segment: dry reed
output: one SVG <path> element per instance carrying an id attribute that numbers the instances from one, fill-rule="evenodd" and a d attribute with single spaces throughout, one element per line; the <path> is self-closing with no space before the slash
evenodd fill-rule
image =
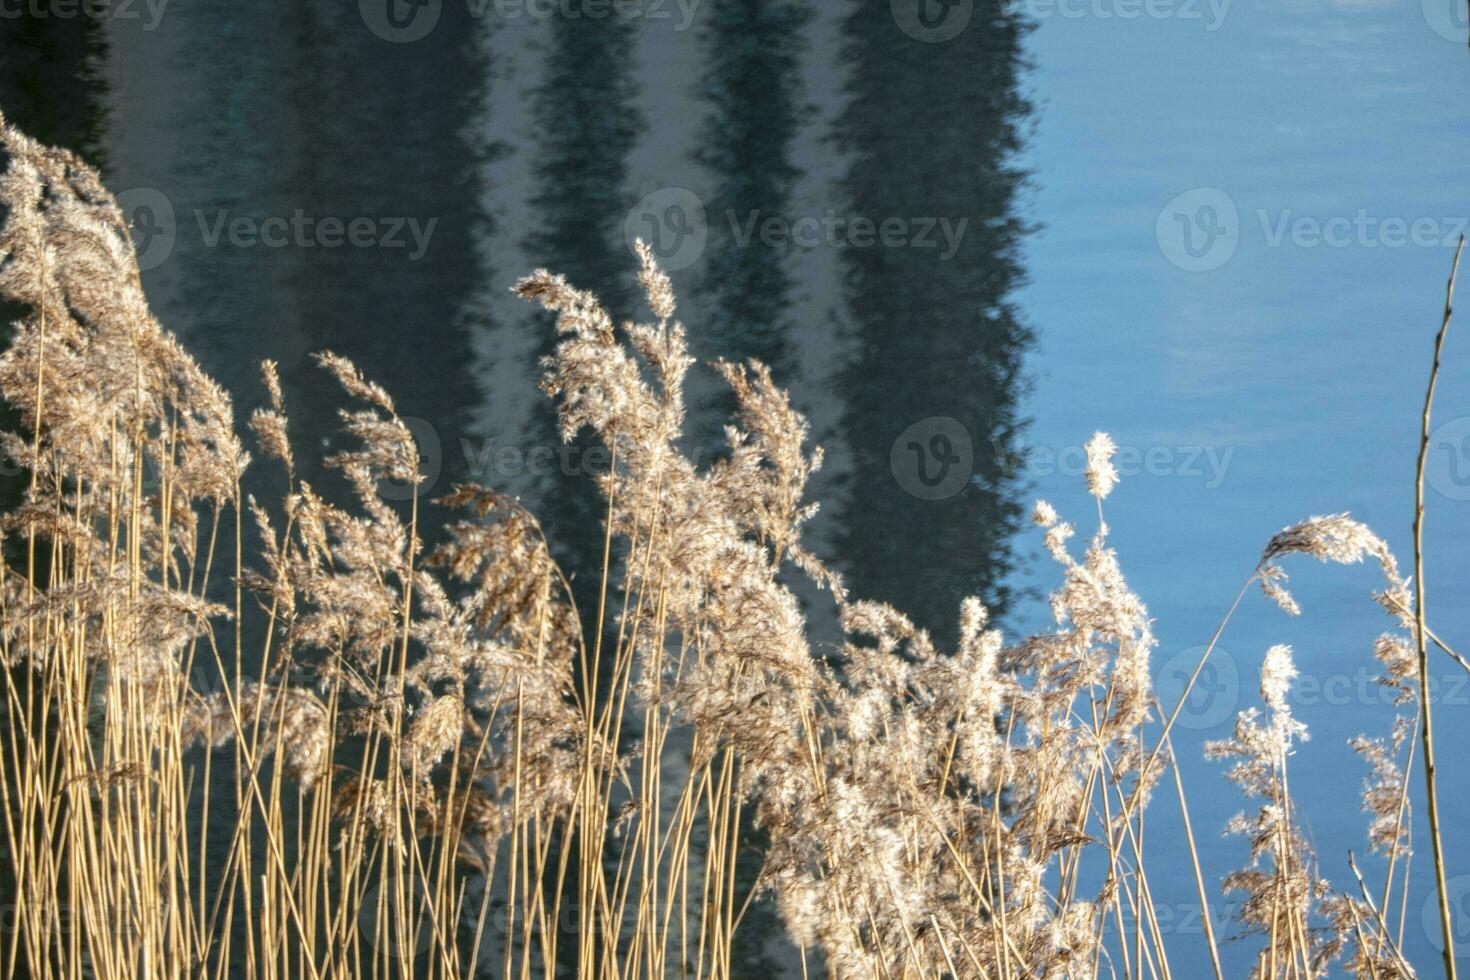
<path id="1" fill-rule="evenodd" d="M 0 974 L 45 976 L 456 977 L 730 977 L 737 931 L 752 902 L 769 893 L 806 969 L 846 978 L 1167 977 L 1171 954 L 1145 867 L 1145 810 L 1174 758 L 1169 733 L 1182 705 L 1159 705 L 1150 684 L 1151 620 L 1111 549 L 1103 504 L 1119 480 L 1106 434 L 1088 443 L 1086 480 L 1098 526 L 1084 540 L 1044 502 L 1034 512 L 1059 575 L 1052 631 L 1007 644 L 977 599 L 964 603 L 957 646 L 946 652 L 897 610 L 855 598 L 802 542 L 806 485 L 822 454 L 807 449 L 807 426 L 761 364 L 718 364 L 738 407 L 723 458 L 701 470 L 679 450 L 688 352 L 669 282 L 642 248 L 640 280 L 654 321 L 618 329 L 595 297 L 542 270 L 516 284 L 517 294 L 554 312 L 560 341 L 542 380 L 568 438 L 585 428 L 608 449 L 604 567 L 596 610 L 578 610 L 532 514 L 491 489 L 461 485 L 439 503 L 462 511 L 433 550 L 420 541 L 418 499 L 400 507 L 378 493 L 383 482 L 418 483 L 417 449 L 390 396 L 335 354 L 318 358 L 355 406 L 341 420 L 355 447 L 330 458 L 352 493 L 338 506 L 298 477 L 276 366 L 262 365 L 268 403 L 249 424 L 287 488 L 270 506 L 241 495 L 246 464 L 230 401 L 148 312 L 124 219 L 92 170 L 69 154 L 38 145 L 0 122 L 5 154 L 0 294 L 26 308 L 0 361 L 0 391 L 23 420 L 4 447 L 31 475 L 24 501 L 1 524 L 11 557 L 0 593 L 6 680 L 0 750 L 4 859 L 15 880 L 14 930 L 0 943 Z M 1412 976 L 1402 948 L 1414 751 L 1429 751 L 1423 610 L 1381 539 L 1344 515 L 1312 519 L 1275 535 L 1248 580 L 1295 613 L 1280 562 L 1292 555 L 1380 563 L 1387 584 L 1377 598 L 1396 624 L 1373 648 L 1401 712 L 1390 734 L 1353 743 L 1367 763 L 1368 844 L 1387 861 L 1380 886 L 1333 889 L 1301 831 L 1286 765 L 1307 728 L 1290 710 L 1291 651 L 1279 645 L 1264 653 L 1260 700 L 1211 751 L 1253 806 L 1229 824 L 1250 846 L 1225 888 L 1243 894 L 1238 923 L 1260 941 L 1255 977 Z M 836 657 L 814 657 L 788 568 L 828 590 L 847 638 Z M 752 822 L 765 837 L 760 855 L 745 846 Z M 1209 897 L 1188 837 L 1202 903 Z"/>

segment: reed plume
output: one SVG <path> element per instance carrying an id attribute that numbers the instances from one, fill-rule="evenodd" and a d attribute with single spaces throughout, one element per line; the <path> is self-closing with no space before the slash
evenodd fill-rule
<path id="1" fill-rule="evenodd" d="M 738 931 L 754 902 L 772 901 L 804 969 L 844 978 L 1168 977 L 1174 955 L 1146 863 L 1145 814 L 1175 758 L 1168 734 L 1182 704 L 1160 705 L 1152 685 L 1153 623 L 1113 547 L 1103 508 L 1120 483 L 1111 438 L 1099 432 L 1087 443 L 1085 480 L 1097 517 L 1082 533 L 1044 501 L 1033 512 L 1056 578 L 1048 630 L 1008 640 L 977 597 L 961 604 L 958 636 L 935 638 L 892 607 L 855 597 L 802 538 L 816 509 L 805 489 L 823 462 L 803 419 L 760 362 L 714 364 L 736 406 L 718 459 L 700 467 L 681 448 L 690 357 L 671 284 L 645 246 L 637 249 L 648 322 L 618 325 L 596 297 L 542 269 L 515 284 L 517 295 L 554 313 L 558 342 L 541 378 L 565 436 L 598 440 L 611 462 L 595 477 L 604 507 L 602 568 L 562 570 L 533 514 L 494 489 L 466 483 L 433 503 L 440 541 L 425 544 L 420 500 L 383 491 L 422 483 L 418 447 L 389 393 L 333 352 L 316 358 L 347 400 L 339 421 L 349 447 L 328 458 L 345 490 L 331 493 L 300 479 L 277 365 L 261 364 L 266 404 L 247 423 L 282 495 L 263 501 L 241 491 L 248 463 L 229 399 L 148 312 L 126 222 L 94 172 L 72 155 L 38 145 L 0 121 L 8 168 L 0 182 L 0 294 L 23 307 L 0 363 L 0 390 L 21 419 L 3 446 L 30 476 L 23 502 L 0 520 L 8 563 L 0 590 L 0 656 L 7 668 L 0 750 L 4 859 L 14 876 L 15 934 L 0 950 L 4 976 L 501 977 L 731 977 Z M 1337 563 L 1376 560 L 1387 582 L 1375 598 L 1396 624 L 1372 648 L 1399 715 L 1389 734 L 1353 741 L 1368 768 L 1363 794 L 1370 850 L 1388 863 L 1381 888 L 1333 889 L 1306 840 L 1287 767 L 1307 732 L 1289 703 L 1294 664 L 1285 645 L 1263 655 L 1260 699 L 1211 750 L 1252 806 L 1227 827 L 1248 841 L 1245 864 L 1224 885 L 1244 895 L 1239 925 L 1261 940 L 1256 977 L 1321 976 L 1335 963 L 1358 977 L 1412 976 L 1402 951 L 1416 721 L 1415 599 L 1384 542 L 1346 515 L 1312 519 L 1273 536 L 1248 581 L 1293 613 L 1282 563 L 1298 553 Z M 842 626 L 842 643 L 818 655 L 792 581 L 802 576 L 822 589 Z M 570 573 L 597 576 L 596 609 L 577 609 Z M 1206 904 L 1193 838 L 1185 837 Z"/>

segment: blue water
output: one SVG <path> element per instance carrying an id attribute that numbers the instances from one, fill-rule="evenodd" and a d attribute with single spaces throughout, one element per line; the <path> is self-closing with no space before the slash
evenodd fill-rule
<path id="1" fill-rule="evenodd" d="M 1028 241 L 1022 307 L 1041 327 L 1031 442 L 1060 452 L 1102 427 L 1144 460 L 1106 504 L 1125 569 L 1157 620 L 1159 672 L 1190 668 L 1273 531 L 1309 515 L 1349 511 L 1385 536 L 1408 570 L 1412 556 L 1413 476 L 1424 390 L 1455 242 L 1470 214 L 1465 152 L 1470 148 L 1470 64 L 1463 8 L 1435 2 L 1235 2 L 1218 18 L 1203 4 L 1198 19 L 1043 16 L 1029 42 L 1041 109 L 1030 153 L 1037 179 L 1032 214 L 1047 227 Z M 1232 706 L 1253 704 L 1261 654 L 1272 643 L 1292 643 L 1301 672 L 1298 713 L 1314 736 L 1292 761 L 1292 779 L 1328 880 L 1348 889 L 1347 849 L 1355 849 L 1370 881 L 1382 881 L 1382 861 L 1367 859 L 1356 795 L 1363 769 L 1343 742 L 1356 732 L 1384 733 L 1387 723 L 1380 692 L 1366 684 L 1373 639 L 1389 622 L 1369 600 L 1377 569 L 1322 568 L 1300 559 L 1289 568 L 1304 615 L 1293 621 L 1257 596 L 1248 599 L 1220 643 L 1232 657 L 1186 712 L 1176 741 L 1208 881 L 1242 862 L 1244 844 L 1213 833 L 1240 806 L 1213 765 L 1198 759 L 1201 740 L 1226 735 Z M 1454 647 L 1470 626 L 1463 544 L 1470 527 L 1466 433 L 1470 433 L 1470 323 L 1451 327 L 1435 411 L 1426 502 L 1428 611 L 1431 626 Z M 1462 964 L 1470 953 L 1470 853 L 1463 838 L 1470 787 L 1461 764 L 1470 734 L 1470 692 L 1464 673 L 1439 657 L 1442 697 L 1435 710 L 1448 864 Z M 1426 905 L 1433 887 L 1421 806 L 1405 949 L 1426 976 L 1437 968 L 1438 923 Z M 1198 947 L 1197 899 L 1187 870 L 1153 890 L 1180 925 L 1179 957 Z M 1078 482 L 1041 456 L 1034 467 L 1036 491 L 1075 515 L 1088 513 Z M 1168 793 L 1149 811 L 1157 854 L 1178 841 L 1177 809 Z M 1207 964 L 1197 955 L 1176 961 L 1176 975 L 1201 975 Z M 1227 973 L 1246 970 L 1248 949 L 1227 949 Z"/>

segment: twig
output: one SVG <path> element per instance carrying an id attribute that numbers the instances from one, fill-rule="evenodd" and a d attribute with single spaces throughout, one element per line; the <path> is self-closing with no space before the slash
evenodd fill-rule
<path id="1" fill-rule="evenodd" d="M 1456 276 L 1464 242 L 1463 235 L 1458 243 L 1447 285 L 1442 323 L 1435 341 L 1433 359 L 1422 416 L 1421 437 L 1416 470 L 1416 504 L 1413 525 L 1415 576 L 1415 600 L 1416 634 L 1421 701 L 1421 735 L 1426 786 L 1428 821 L 1438 894 L 1438 902 L 1443 943 L 1442 954 L 1447 980 L 1455 980 L 1456 974 L 1452 927 L 1445 874 L 1445 863 L 1439 825 L 1428 679 L 1428 669 L 1423 551 L 1424 483 L 1430 436 L 1431 409 L 1439 372 L 1443 345 L 1451 319 Z"/>
<path id="2" fill-rule="evenodd" d="M 1424 629 L 1425 636 L 1457 663 L 1463 669 L 1470 673 L 1470 661 L 1447 645 L 1433 630 L 1426 625 Z M 1411 611 L 1392 595 L 1385 594 L 1385 597 L 1401 610 L 1407 613 Z"/>

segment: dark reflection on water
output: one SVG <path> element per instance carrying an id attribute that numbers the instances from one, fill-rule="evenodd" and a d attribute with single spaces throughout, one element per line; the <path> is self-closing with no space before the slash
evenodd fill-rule
<path id="1" fill-rule="evenodd" d="M 67 146 L 91 159 L 97 159 L 103 127 L 105 84 L 98 67 L 106 54 L 106 39 L 98 22 L 84 18 L 23 17 L 4 22 L 4 49 L 0 53 L 0 105 L 11 122 L 42 141 Z M 50 11 L 50 0 L 43 0 L 34 9 Z"/>
<path id="2" fill-rule="evenodd" d="M 487 384 L 479 362 L 498 337 L 528 374 L 555 341 L 545 317 L 491 296 L 537 265 L 599 293 L 618 320 L 643 315 L 623 232 L 637 181 L 697 186 L 709 216 L 707 249 L 683 280 L 682 312 L 700 356 L 766 360 L 800 405 L 839 422 L 826 436 L 841 480 L 827 505 L 825 547 L 859 596 L 889 600 L 949 642 L 960 597 L 976 592 L 1003 613 L 1018 489 L 998 465 L 1021 423 L 1022 359 L 1031 338 L 1009 299 L 1020 283 L 1017 150 L 1030 107 L 1020 93 L 1022 25 L 981 3 L 960 35 L 937 44 L 911 37 L 887 3 L 849 2 L 838 20 L 829 8 L 787 0 L 710 0 L 695 8 L 697 57 L 673 56 L 686 39 L 661 22 L 581 17 L 512 25 L 446 0 L 431 32 L 409 43 L 393 43 L 366 27 L 357 3 L 267 5 L 175 0 L 153 31 L 134 24 L 47 16 L 0 20 L 0 108 L 30 133 L 100 161 L 114 189 L 156 191 L 173 211 L 171 248 L 143 274 L 158 316 L 235 396 L 242 420 L 261 400 L 256 364 L 265 356 L 280 361 L 301 475 L 331 491 L 336 482 L 318 463 L 334 445 L 341 394 L 309 358 L 324 347 L 348 356 L 389 390 L 421 440 L 431 497 L 466 475 L 528 495 L 570 569 L 583 610 L 595 609 L 602 509 L 583 465 L 512 477 L 480 466 L 485 438 L 529 452 L 561 442 L 544 399 L 526 409 Z M 699 173 L 635 174 L 630 162 L 651 133 L 639 100 L 650 85 L 683 91 L 698 114 L 675 157 Z M 793 970 L 771 908 L 757 903 L 740 935 L 740 975 Z M 809 247 L 741 235 L 752 215 L 793 222 L 835 206 L 835 237 Z M 710 449 L 728 401 L 698 389 L 692 443 Z M 368 220 L 378 241 L 366 247 L 323 245 L 320 222 Z M 900 221 L 906 244 L 859 243 L 853 220 Z M 262 231 L 299 218 L 313 225 L 279 246 L 261 243 Z M 495 62 L 498 31 L 524 39 L 511 72 Z M 511 88 L 522 109 L 513 120 L 487 111 L 496 88 Z M 512 222 L 489 204 L 501 180 L 517 180 Z M 806 349 L 833 319 L 846 328 L 833 350 Z M 845 77 L 832 96 L 802 87 L 813 74 Z M 282 484 L 268 467 L 251 478 L 263 497 Z M 821 147 L 819 166 L 804 167 L 796 148 L 804 141 Z M 398 246 L 381 241 L 396 222 Z M 255 236 L 231 233 L 240 218 Z"/>
<path id="3" fill-rule="evenodd" d="M 177 155 L 156 165 L 174 205 L 179 244 L 169 262 L 178 285 L 165 318 L 245 407 L 260 398 L 254 364 L 267 355 L 280 361 L 296 442 L 307 479 L 320 480 L 324 441 L 333 440 L 341 395 L 309 358 L 311 353 L 329 348 L 354 359 L 366 374 L 387 384 L 404 416 L 414 420 L 430 473 L 457 463 L 432 442 L 452 437 L 473 400 L 458 313 L 480 270 L 474 245 L 487 219 L 477 209 L 479 161 L 491 144 L 467 129 L 477 110 L 488 73 L 468 15 L 447 8 L 436 31 L 411 45 L 390 45 L 367 31 L 353 5 L 293 5 L 282 12 L 226 2 L 180 10 L 187 38 L 172 67 L 189 84 L 174 123 Z M 233 237 L 232 223 L 244 218 L 260 237 Z M 356 223 L 361 236 L 354 243 L 345 234 Z"/>
<path id="4" fill-rule="evenodd" d="M 45 142 L 67 146 L 90 159 L 100 159 L 99 142 L 105 123 L 104 97 L 106 88 L 97 68 L 106 54 L 106 39 L 96 23 L 79 18 L 64 22 L 30 17 L 0 28 L 0 106 L 9 122 Z M 39 702 L 45 683 L 39 672 L 19 667 L 4 667 L 6 696 L 0 704 L 0 737 L 24 726 L 46 731 L 41 742 L 54 746 L 59 727 L 50 712 L 22 711 L 14 706 Z M 19 902 L 16 886 L 17 863 L 0 843 L 0 905 L 7 919 L 0 927 L 0 949 L 20 939 L 8 920 Z M 0 466 L 0 508 L 10 509 L 20 501 L 28 477 L 14 466 Z M 0 765 L 5 800 L 19 798 L 22 789 L 16 765 Z M 0 323 L 7 338 L 11 321 L 25 314 L 17 304 L 0 301 Z M 0 403 L 0 427 L 13 428 L 20 420 L 8 404 Z M 6 543 L 5 561 L 24 562 L 20 547 Z M 31 977 L 24 964 L 15 967 L 15 977 Z M 45 3 L 36 9 L 50 10 Z"/>
<path id="5" fill-rule="evenodd" d="M 485 318 L 474 298 L 527 270 L 492 268 L 485 252 L 502 236 L 483 201 L 503 159 L 521 154 L 532 162 L 528 225 L 513 232 L 526 266 L 545 265 L 600 293 L 619 318 L 640 312 L 622 232 L 630 201 L 628 158 L 648 129 L 636 106 L 641 77 L 658 73 L 659 44 L 674 44 L 675 32 L 624 18 L 555 18 L 519 64 L 536 66 L 537 79 L 506 78 L 528 98 L 530 126 L 511 134 L 484 112 L 496 70 L 487 51 L 496 20 L 448 2 L 431 32 L 412 43 L 389 43 L 367 28 L 355 6 L 298 5 L 278 10 L 199 0 L 168 9 L 155 30 L 82 17 L 5 19 L 4 108 L 21 125 L 102 161 L 115 188 L 160 191 L 173 210 L 174 244 L 144 275 L 160 315 L 247 409 L 259 401 L 254 364 L 265 355 L 280 360 L 306 476 L 334 436 L 339 396 L 310 362 L 310 352 L 330 347 L 358 361 L 420 425 L 435 492 L 469 468 L 468 416 L 497 423 L 488 393 L 468 376 L 474 332 L 531 334 L 528 372 L 553 341 L 542 317 Z M 732 0 L 697 10 L 700 51 L 693 76 L 657 79 L 691 91 L 704 117 L 685 155 L 702 169 L 710 240 L 695 278 L 693 342 L 703 356 L 765 359 L 801 403 L 831 406 L 844 420 L 833 450 L 850 453 L 835 559 L 861 594 L 891 601 L 947 634 L 960 596 L 977 591 L 1001 611 L 1017 508 L 1000 460 L 1020 421 L 1021 359 L 1030 338 L 1009 300 L 1023 278 L 1016 249 L 1026 229 L 1013 210 L 1022 177 L 1012 161 L 1029 107 L 1019 91 L 1021 25 L 977 9 L 965 30 L 941 44 L 911 38 L 886 4 L 853 5 L 838 38 L 810 37 L 811 8 L 801 4 Z M 834 236 L 818 245 L 835 255 L 839 287 L 794 281 L 791 243 L 746 236 L 751 215 L 791 222 L 811 208 L 792 199 L 802 177 L 790 145 L 819 126 L 847 171 L 821 193 L 838 202 Z M 564 558 L 580 568 L 595 552 L 599 509 L 584 474 L 553 470 L 534 486 Z M 834 315 L 849 327 L 850 350 L 830 352 L 838 383 L 800 376 L 801 327 Z M 807 108 L 799 74 L 815 62 L 847 75 L 840 104 Z M 496 435 L 529 447 L 558 443 L 544 404 Z M 369 245 L 323 245 L 328 221 L 343 227 L 366 220 Z M 860 222 L 898 222 L 900 244 L 860 240 Z M 724 401 L 696 411 L 696 427 L 713 439 Z M 263 243 L 273 223 L 285 244 Z"/>
<path id="6" fill-rule="evenodd" d="M 99 70 L 107 51 L 106 37 L 97 22 L 79 17 L 64 21 L 35 17 L 21 19 L 0 27 L 5 42 L 0 47 L 0 107 L 9 122 L 46 143 L 66 146 L 88 159 L 102 162 L 101 139 L 105 124 L 106 83 Z M 0 506 L 9 508 L 19 501 L 25 478 L 16 467 L 0 465 Z M 24 312 L 15 305 L 0 301 L 0 320 L 8 336 L 9 323 Z M 0 424 L 11 426 L 16 421 L 8 406 L 0 406 Z M 50 10 L 44 2 L 37 10 Z"/>
<path id="7" fill-rule="evenodd" d="M 704 68 L 696 90 L 707 113 L 692 157 L 711 172 L 711 186 L 703 201 L 712 220 L 700 270 L 701 318 L 695 330 L 698 355 L 739 362 L 752 357 L 769 365 L 779 385 L 798 384 L 796 325 L 804 312 L 797 305 L 788 247 L 739 237 L 755 215 L 792 220 L 794 186 L 801 174 L 792 159 L 794 137 L 809 115 L 799 77 L 800 59 L 809 54 L 802 31 L 812 18 L 806 4 L 746 0 L 735 0 L 707 11 L 701 25 L 700 52 Z M 732 968 L 742 976 L 767 976 L 799 954 L 784 937 L 773 900 L 754 901 L 735 937 Z M 698 439 L 714 453 L 724 441 L 720 428 L 735 406 L 723 388 L 702 407 Z M 759 861 L 745 857 L 737 867 L 737 886 L 742 896 L 755 887 Z M 748 812 L 743 820 L 744 848 L 759 855 L 764 838 Z M 735 228 L 721 215 L 736 215 Z"/>
<path id="8" fill-rule="evenodd" d="M 632 105 L 636 87 L 631 72 L 636 26 L 626 21 L 600 21 L 578 16 L 551 23 L 543 77 L 532 94 L 534 178 L 532 226 L 522 244 L 532 264 L 559 272 L 580 288 L 594 291 L 614 317 L 627 316 L 631 295 L 627 256 L 620 239 L 621 219 L 629 204 L 624 189 L 628 158 L 643 126 Z M 586 630 L 596 629 L 604 540 L 599 532 L 605 509 L 592 478 L 596 468 L 554 466 L 534 476 L 528 488 L 559 563 L 576 571 L 571 584 Z M 557 340 L 550 315 L 526 309 L 514 322 L 536 335 L 525 371 L 539 373 L 541 358 L 551 353 Z M 559 427 L 547 401 L 534 409 L 519 445 L 533 453 L 561 443 Z M 595 440 L 585 431 L 575 435 L 570 459 L 592 461 Z M 559 942 L 560 968 L 574 973 L 576 940 L 570 933 Z M 567 872 L 574 880 L 581 870 L 574 866 Z"/>
<path id="9" fill-rule="evenodd" d="M 787 248 L 753 237 L 741 239 L 754 220 L 793 219 L 792 188 L 801 173 L 792 161 L 792 141 L 810 115 L 800 88 L 800 59 L 810 54 L 801 33 L 812 14 L 803 4 L 740 0 L 708 10 L 703 25 L 701 52 L 706 67 L 696 86 L 709 111 L 692 156 L 713 175 L 713 186 L 703 203 L 717 218 L 710 226 L 700 287 L 709 298 L 698 332 L 705 356 L 738 361 L 754 357 L 770 366 L 779 384 L 790 385 L 795 381 L 793 323 L 803 312 L 795 307 Z M 720 402 L 718 415 L 728 415 L 729 403 Z M 735 227 L 718 216 L 735 215 Z"/>
<path id="10" fill-rule="evenodd" d="M 628 157 L 643 126 L 632 105 L 637 87 L 632 75 L 636 25 L 625 19 L 594 19 L 578 16 L 553 20 L 540 85 L 533 91 L 535 183 L 532 226 L 524 244 L 532 264 L 559 272 L 577 287 L 594 291 L 615 318 L 630 317 L 631 285 L 629 260 L 621 238 L 622 220 L 630 204 L 625 189 Z M 594 622 L 603 547 L 601 527 L 604 511 L 591 476 L 580 468 L 551 467 L 534 488 L 538 510 L 559 561 L 578 572 L 573 581 L 578 605 L 586 622 Z M 561 436 L 547 403 L 532 411 L 531 431 L 521 442 L 533 451 L 558 445 Z M 550 353 L 557 341 L 548 314 L 526 314 L 538 336 L 527 372 L 538 372 L 540 357 Z M 576 437 L 574 459 L 595 461 L 586 432 Z M 580 3 L 570 7 L 580 15 Z"/>
<path id="11" fill-rule="evenodd" d="M 850 248 L 843 253 L 849 313 L 857 338 L 857 354 L 839 389 L 847 409 L 845 432 L 855 460 L 840 552 L 856 593 L 892 602 L 947 643 L 954 634 L 958 604 L 965 595 L 982 595 L 994 613 L 1004 612 L 1009 595 L 1000 580 L 1011 561 L 1011 538 L 1021 515 L 1012 480 L 1000 465 L 1018 432 L 1022 357 L 1031 337 L 1010 298 L 1023 279 L 1018 247 L 1026 226 L 1013 210 L 1023 176 L 1014 163 L 1029 105 L 1020 92 L 1022 23 L 993 4 L 976 4 L 967 28 L 943 43 L 922 43 L 896 29 L 888 5 L 862 4 L 848 17 L 845 32 L 849 95 L 835 134 L 853 162 L 842 188 L 849 213 L 879 222 L 896 218 L 911 247 Z M 962 485 L 955 473 L 971 466 L 974 480 Z M 919 245 L 927 225 L 933 248 Z"/>

